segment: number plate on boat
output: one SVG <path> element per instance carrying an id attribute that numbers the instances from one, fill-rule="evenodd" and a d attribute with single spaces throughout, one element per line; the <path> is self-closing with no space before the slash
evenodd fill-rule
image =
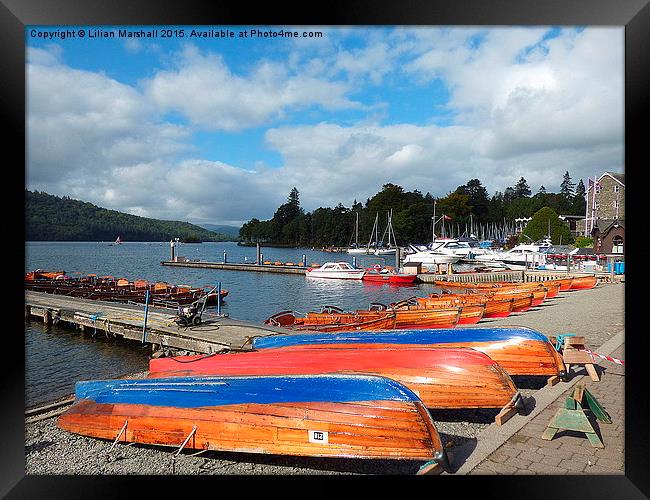
<path id="1" fill-rule="evenodd" d="M 309 430 L 309 442 L 314 443 L 328 443 L 328 432 L 322 431 L 317 431 Z"/>

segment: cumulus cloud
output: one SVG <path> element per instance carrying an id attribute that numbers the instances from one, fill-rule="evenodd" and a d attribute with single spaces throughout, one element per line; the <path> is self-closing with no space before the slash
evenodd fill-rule
<path id="1" fill-rule="evenodd" d="M 529 28 L 468 28 L 328 29 L 325 39 L 289 42 L 284 53 L 248 61 L 234 70 L 218 52 L 187 44 L 163 67 L 156 67 L 136 85 L 128 85 L 99 72 L 77 69 L 63 63 L 61 46 L 28 49 L 27 87 L 28 188 L 69 196 L 140 215 L 193 222 L 238 223 L 254 218 L 269 219 L 295 185 L 306 210 L 366 200 L 388 182 L 441 197 L 472 178 L 479 178 L 491 193 L 513 185 L 524 176 L 534 193 L 541 185 L 556 191 L 566 170 L 575 181 L 609 170 L 623 169 L 623 30 L 619 28 L 564 29 L 551 32 L 545 27 Z M 263 143 L 251 144 L 251 150 L 263 152 L 265 147 L 279 156 L 279 167 L 267 167 L 262 156 L 249 160 L 254 169 L 213 153 L 208 161 L 194 143 L 196 133 L 218 132 L 232 138 L 250 129 L 262 129 Z M 391 118 L 401 100 L 391 100 L 391 91 L 402 88 L 422 92 L 419 108 L 431 111 L 429 120 L 413 122 Z M 442 108 L 452 122 L 437 126 L 431 84 L 442 81 L 449 94 Z"/>
<path id="2" fill-rule="evenodd" d="M 293 109 L 304 109 L 314 105 L 329 109 L 342 109 L 361 106 L 344 96 L 350 90 L 345 83 L 318 79 L 307 75 L 290 73 L 286 65 L 276 62 L 264 61 L 254 64 L 249 73 L 243 76 L 234 73 L 225 63 L 219 54 L 203 53 L 194 45 L 186 45 L 178 57 L 176 67 L 158 73 L 145 83 L 147 96 L 157 105 L 163 109 L 182 112 L 192 123 L 206 129 L 236 131 L 262 124 Z"/>

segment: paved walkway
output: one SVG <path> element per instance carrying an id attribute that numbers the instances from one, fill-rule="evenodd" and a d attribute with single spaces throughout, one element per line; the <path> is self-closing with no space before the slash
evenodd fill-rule
<path id="1" fill-rule="evenodd" d="M 453 451 L 452 462 L 463 464 L 454 473 L 459 474 L 541 474 L 545 475 L 560 474 L 624 474 L 624 406 L 625 366 L 605 360 L 599 360 L 596 367 L 600 375 L 600 382 L 592 381 L 583 367 L 572 368 L 573 377 L 567 382 L 561 382 L 552 387 L 544 387 L 534 395 L 534 409 L 525 417 L 517 415 L 500 427 L 493 424 L 480 435 L 475 449 L 461 449 Z M 576 384 L 585 381 L 585 386 L 611 416 L 612 424 L 602 423 L 590 418 L 605 447 L 601 449 L 593 447 L 583 433 L 568 431 L 559 431 L 551 441 L 541 439 L 542 434 L 558 409 L 562 407 Z M 594 351 L 601 354 L 624 360 L 624 335 L 623 331 Z"/>

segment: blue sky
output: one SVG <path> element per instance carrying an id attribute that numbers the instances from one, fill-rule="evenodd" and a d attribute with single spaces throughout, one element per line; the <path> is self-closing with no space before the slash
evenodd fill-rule
<path id="1" fill-rule="evenodd" d="M 89 38 L 98 26 L 26 27 L 28 130 L 27 188 L 75 198 L 139 215 L 201 223 L 239 224 L 253 217 L 268 219 L 294 186 L 299 189 L 304 209 L 350 203 L 374 195 L 387 181 L 441 197 L 472 178 L 479 178 L 492 195 L 525 177 L 534 192 L 542 185 L 556 191 L 566 170 L 575 182 L 608 170 L 623 171 L 623 32 L 622 28 L 565 27 L 342 27 L 193 27 L 198 30 L 233 30 L 322 32 L 322 38 L 190 38 L 191 26 L 101 27 L 116 37 Z M 158 28 L 156 38 L 121 38 L 118 30 L 147 31 Z M 85 37 L 43 38 L 49 34 L 84 29 Z M 185 36 L 162 37 L 163 30 L 182 30 Z"/>

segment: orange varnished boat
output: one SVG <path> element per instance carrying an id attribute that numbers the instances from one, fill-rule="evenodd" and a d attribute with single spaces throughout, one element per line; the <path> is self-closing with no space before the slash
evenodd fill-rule
<path id="1" fill-rule="evenodd" d="M 481 320 L 485 312 L 487 300 L 473 302 L 467 301 L 463 301 L 459 299 L 446 299 L 442 296 L 439 300 L 430 297 L 426 298 L 420 298 L 414 297 L 403 304 L 392 304 L 391 307 L 398 309 L 408 306 L 426 309 L 445 309 L 460 308 L 460 315 L 457 324 L 459 325 L 476 324 Z"/>
<path id="2" fill-rule="evenodd" d="M 423 299 L 425 301 L 434 300 L 446 300 L 453 299 L 465 304 L 485 304 L 485 310 L 483 314 L 483 318 L 497 318 L 509 316 L 513 311 L 513 307 L 514 299 L 510 297 L 505 297 L 493 296 L 485 294 L 444 294 L 442 295 L 432 294 L 428 297 Z"/>
<path id="3" fill-rule="evenodd" d="M 443 281 L 435 281 L 436 285 L 444 289 L 454 289 L 452 290 L 464 289 L 471 293 L 497 293 L 504 294 L 531 291 L 536 293 L 533 303 L 533 307 L 542 303 L 545 298 L 551 298 L 556 296 L 560 289 L 555 283 L 541 282 L 506 282 L 484 283 L 458 283 Z M 544 290 L 546 292 L 542 298 L 540 290 Z"/>
<path id="4" fill-rule="evenodd" d="M 549 280 L 542 282 L 545 284 L 549 283 L 550 284 L 554 284 L 559 285 L 559 291 L 562 292 L 570 290 L 573 279 L 574 278 L 563 278 L 559 279 L 555 279 Z"/>
<path id="5" fill-rule="evenodd" d="M 516 386 L 507 372 L 488 356 L 473 349 L 447 347 L 434 349 L 425 349 L 389 346 L 380 349 L 364 350 L 351 345 L 346 348 L 318 349 L 303 348 L 285 349 L 265 349 L 253 352 L 205 356 L 199 355 L 152 359 L 149 366 L 151 378 L 161 378 L 173 376 L 196 376 L 303 375 L 333 373 L 350 373 L 378 375 L 397 381 L 415 392 L 428 408 L 443 409 L 482 408 L 502 408 L 517 396 Z"/>
<path id="6" fill-rule="evenodd" d="M 585 276 L 583 277 L 574 277 L 571 284 L 571 290 L 588 289 L 594 288 L 596 286 L 598 279 L 594 276 Z"/>
<path id="7" fill-rule="evenodd" d="M 532 293 L 527 293 L 517 296 L 513 296 L 513 312 L 524 312 L 528 310 L 532 307 L 534 297 Z"/>
<path id="8" fill-rule="evenodd" d="M 55 279 L 58 277 L 65 277 L 65 271 L 49 271 L 35 270 L 37 271 L 32 271 L 25 274 L 25 280 L 31 281 L 39 279 Z"/>
<path id="9" fill-rule="evenodd" d="M 366 311 L 372 314 L 362 314 L 330 311 L 326 312 L 310 312 L 303 317 L 298 316 L 292 311 L 282 311 L 265 320 L 266 324 L 288 328 L 292 330 L 308 331 L 339 332 L 365 330 L 380 330 L 396 328 L 396 314 L 392 311 Z"/>
<path id="10" fill-rule="evenodd" d="M 461 308 L 457 307 L 434 309 L 424 308 L 417 305 L 412 306 L 405 306 L 398 309 L 388 309 L 394 311 L 395 315 L 395 329 L 438 328 L 451 328 L 458 324 L 461 312 Z M 361 314 L 373 313 L 375 311 L 357 311 Z"/>
<path id="11" fill-rule="evenodd" d="M 57 421 L 59 427 L 78 434 L 105 439 L 178 448 L 183 443 L 190 449 L 300 456 L 427 461 L 436 460 L 445 467 L 447 459 L 434 423 L 424 405 L 414 392 L 389 378 L 366 375 L 328 374 L 324 375 L 281 377 L 183 377 L 159 379 L 138 379 L 80 382 L 76 384 L 76 401 Z"/>

